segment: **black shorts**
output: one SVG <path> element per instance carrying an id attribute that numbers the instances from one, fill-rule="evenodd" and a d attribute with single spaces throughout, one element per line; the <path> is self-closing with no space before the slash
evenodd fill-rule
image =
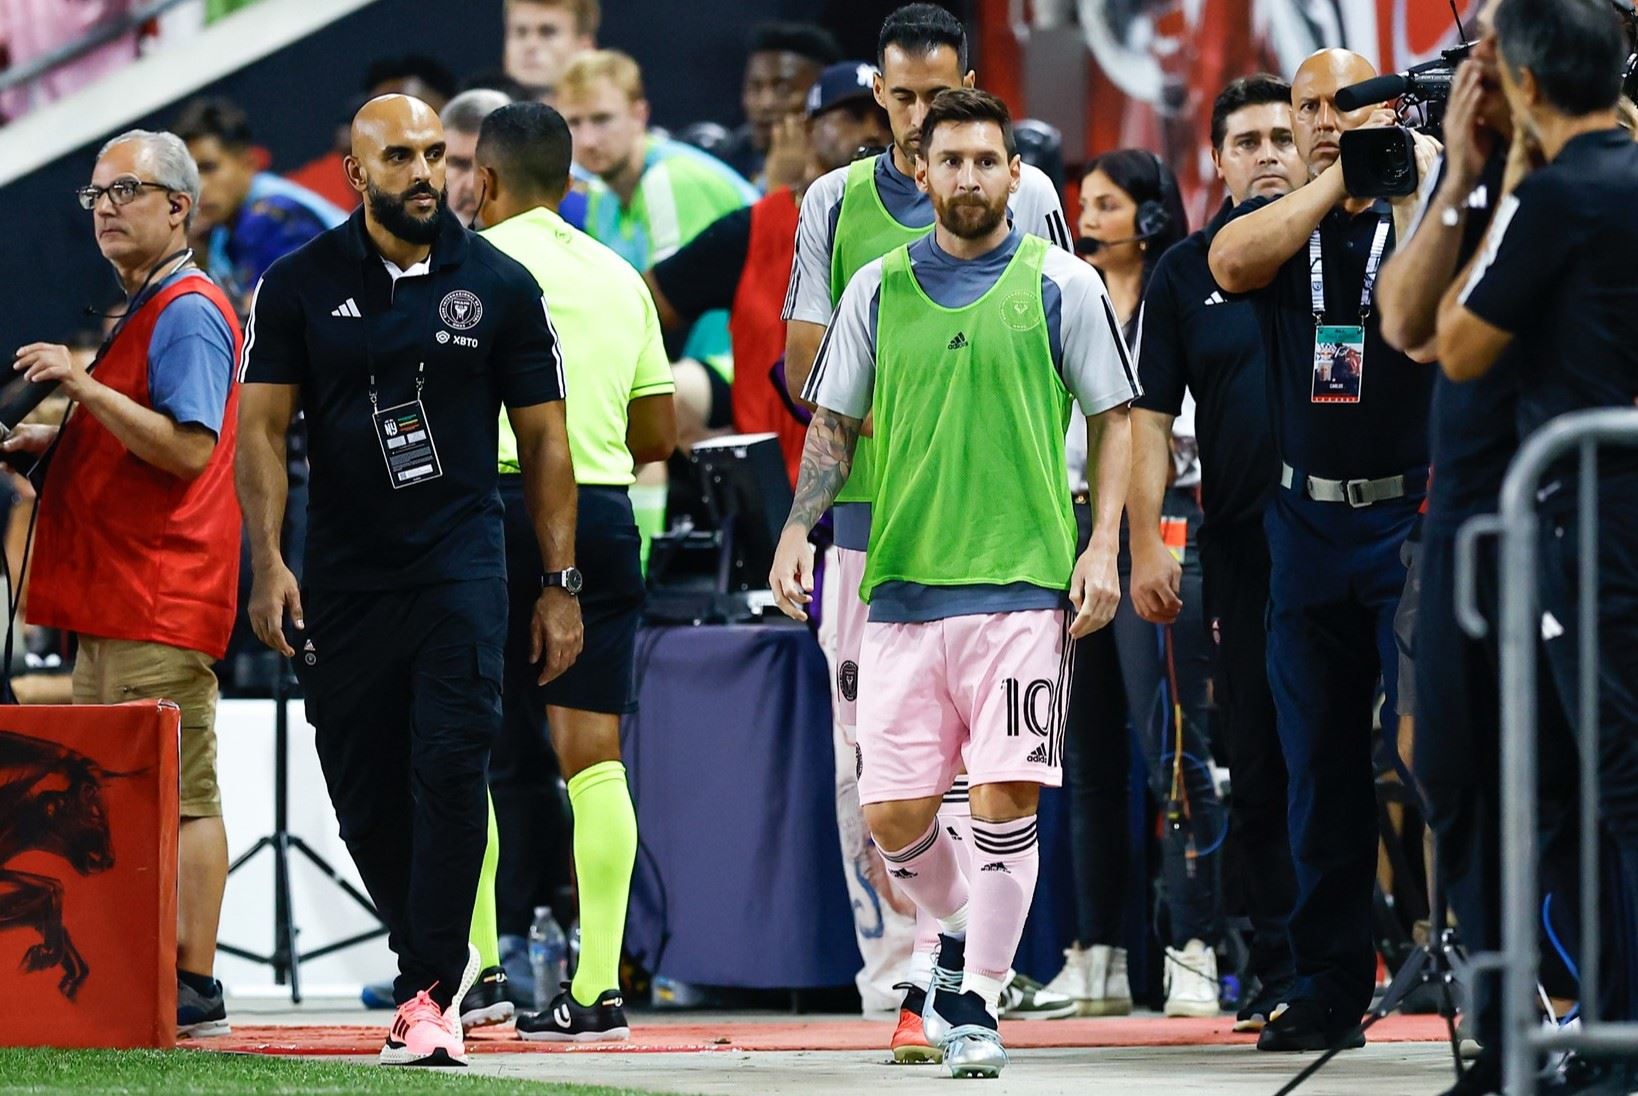
<path id="1" fill-rule="evenodd" d="M 627 490 L 621 487 L 581 485 L 578 492 L 576 562 L 585 582 L 579 598 L 585 639 L 581 656 L 561 677 L 533 691 L 538 704 L 611 714 L 624 714 L 636 710 L 635 641 L 646 593 L 640 560 L 640 539 Z M 510 597 L 509 648 L 521 644 L 526 658 L 533 607 L 539 596 L 542 569 L 537 542 L 525 509 L 519 476 L 502 476 L 502 495 L 506 508 L 507 544 Z"/>

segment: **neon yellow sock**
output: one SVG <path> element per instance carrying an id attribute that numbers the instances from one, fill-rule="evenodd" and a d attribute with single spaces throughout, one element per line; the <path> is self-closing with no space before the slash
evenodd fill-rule
<path id="1" fill-rule="evenodd" d="M 637 846 L 636 820 L 623 764 L 617 760 L 592 765 L 568 781 L 568 790 L 574 817 L 574 857 L 578 883 L 581 942 L 579 964 L 570 990 L 576 1002 L 590 1007 L 603 992 L 619 987 L 619 964 L 630 886 Z"/>
<path id="2" fill-rule="evenodd" d="M 665 484 L 639 484 L 632 485 L 629 489 L 635 523 L 638 527 L 641 539 L 640 552 L 641 562 L 645 575 L 651 539 L 665 530 L 666 519 L 667 489 Z"/>
<path id="3" fill-rule="evenodd" d="M 469 938 L 471 944 L 479 951 L 481 970 L 499 965 L 495 885 L 498 863 L 499 847 L 498 828 L 492 800 L 486 793 L 487 811 L 487 840 L 475 902 Z"/>

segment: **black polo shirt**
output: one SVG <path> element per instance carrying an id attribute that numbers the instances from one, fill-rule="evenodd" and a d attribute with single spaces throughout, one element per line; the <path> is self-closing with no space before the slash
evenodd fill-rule
<path id="1" fill-rule="evenodd" d="M 369 239 L 361 212 L 273 264 L 258 287 L 247 326 L 242 379 L 250 383 L 298 384 L 309 432 L 311 478 L 304 586 L 323 589 L 388 590 L 446 581 L 506 576 L 502 508 L 497 489 L 498 422 L 501 406 L 524 407 L 564 398 L 562 362 L 538 283 L 525 268 L 445 213 L 424 273 L 405 273 L 395 280 Z M 368 383 L 373 362 L 382 410 L 413 400 L 419 363 L 426 363 L 422 402 L 443 475 L 394 490 L 372 415 Z"/>
<path id="2" fill-rule="evenodd" d="M 1311 299 L 1308 248 L 1306 244 L 1282 266 L 1270 285 L 1246 295 L 1253 305 L 1265 347 L 1269 401 L 1278 456 L 1303 474 L 1330 479 L 1376 479 L 1416 470 L 1428 464 L 1428 415 L 1435 366 L 1417 364 L 1382 340 L 1375 310 L 1366 318 L 1363 368 L 1358 403 L 1317 403 L 1312 400 L 1316 328 Z M 1357 216 L 1337 207 L 1320 224 L 1328 325 L 1359 325 L 1360 301 L 1368 255 L 1381 218 L 1388 218 L 1389 234 L 1385 256 L 1393 251 L 1391 207 L 1383 201 Z M 1280 199 L 1258 197 L 1239 204 L 1227 218 L 1235 220 Z"/>
<path id="3" fill-rule="evenodd" d="M 1196 431 L 1201 457 L 1203 523 L 1201 537 L 1242 523 L 1258 521 L 1279 477 L 1269 420 L 1263 344 L 1256 314 L 1248 301 L 1227 297 L 1213 279 L 1208 262 L 1209 238 L 1226 221 L 1233 205 L 1226 203 L 1210 224 L 1169 249 L 1157 262 L 1145 294 L 1138 368 L 1143 390 L 1134 407 L 1175 416 L 1181 413 L 1186 389 L 1193 391 L 1197 404 Z"/>
<path id="4" fill-rule="evenodd" d="M 1428 521 L 1443 528 L 1453 528 L 1472 515 L 1495 510 L 1506 470 L 1518 447 L 1517 408 L 1520 360 L 1520 346 L 1516 341 L 1486 376 L 1474 382 L 1457 384 L 1437 371 L 1430 420 L 1430 451 L 1433 467 L 1429 499 Z M 1500 195 L 1507 162 L 1504 150 L 1491 158 L 1470 198 L 1456 268 L 1463 269 L 1482 244 Z M 1416 231 L 1447 232 L 1444 226 L 1424 223 Z M 1445 169 L 1442 160 L 1434 188 L 1443 184 Z"/>
<path id="5" fill-rule="evenodd" d="M 1638 174 L 1638 148 L 1623 129 L 1582 134 L 1567 143 L 1553 162 L 1527 176 L 1497 210 L 1485 245 L 1487 260 L 1477 268 L 1461 296 L 1466 307 L 1486 323 L 1517 335 L 1523 343 L 1518 418 L 1520 434 L 1527 435 L 1563 413 L 1597 407 L 1631 407 L 1638 398 Z M 1600 456 L 1601 479 L 1638 474 L 1638 454 L 1614 446 Z"/>

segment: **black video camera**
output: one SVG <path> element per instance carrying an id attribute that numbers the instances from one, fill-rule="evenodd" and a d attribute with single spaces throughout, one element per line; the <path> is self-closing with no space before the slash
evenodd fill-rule
<path id="1" fill-rule="evenodd" d="M 1397 98 L 1398 126 L 1351 131 L 1343 134 L 1340 144 L 1346 189 L 1350 195 L 1362 198 L 1397 197 L 1416 193 L 1420 183 L 1412 129 L 1442 140 L 1444 115 L 1457 68 L 1470 54 L 1476 43 L 1466 42 L 1435 59 L 1401 73 L 1378 77 L 1339 90 L 1335 99 L 1339 110 L 1349 112 Z M 1609 0 L 1627 35 L 1629 54 L 1623 69 L 1623 93 L 1630 99 L 1638 100 L 1638 14 L 1629 0 Z"/>
<path id="2" fill-rule="evenodd" d="M 1397 98 L 1396 114 L 1401 124 L 1391 127 L 1352 130 L 1341 135 L 1340 148 L 1346 188 L 1350 195 L 1361 198 L 1399 197 L 1416 193 L 1421 182 L 1416 160 L 1413 130 L 1440 139 L 1444 114 L 1458 65 L 1472 52 L 1474 43 L 1469 42 L 1442 52 L 1439 58 L 1400 73 L 1377 77 L 1339 90 L 1336 96 L 1337 109 L 1348 113 Z"/>

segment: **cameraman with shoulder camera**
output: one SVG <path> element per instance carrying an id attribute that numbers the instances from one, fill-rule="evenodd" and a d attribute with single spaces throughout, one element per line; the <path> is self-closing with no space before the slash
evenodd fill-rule
<path id="1" fill-rule="evenodd" d="M 1370 917 L 1378 845 L 1372 758 L 1372 706 L 1379 675 L 1387 687 L 1383 726 L 1392 726 L 1398 691 L 1393 621 L 1407 575 L 1399 551 L 1415 521 L 1427 480 L 1427 411 L 1432 373 L 1385 343 L 1375 313 L 1374 277 L 1397 228 L 1408 228 L 1415 196 L 1389 204 L 1348 196 L 1340 163 L 1340 133 L 1370 124 L 1391 124 L 1390 110 L 1341 112 L 1334 101 L 1339 89 L 1376 76 L 1364 57 L 1333 49 L 1308 58 L 1293 80 L 1294 134 L 1313 181 L 1279 200 L 1253 198 L 1240 205 L 1212 242 L 1209 266 L 1223 290 L 1251 297 L 1265 344 L 1276 449 L 1282 464 L 1281 485 L 1265 516 L 1272 563 L 1268 665 L 1290 785 L 1289 826 L 1299 895 L 1289 924 L 1298 980 L 1287 1005 L 1261 1032 L 1259 1049 L 1282 1052 L 1364 1044 L 1357 1027 L 1374 989 L 1375 956 Z M 1418 134 L 1417 159 L 1430 165 L 1438 145 Z"/>
<path id="2" fill-rule="evenodd" d="M 1608 0 L 1501 0 L 1493 13 L 1501 84 L 1515 128 L 1499 205 L 1484 246 L 1445 293 L 1438 312 L 1438 351 L 1446 372 L 1455 381 L 1476 381 L 1506 367 L 1509 348 L 1519 346 L 1518 426 L 1527 435 L 1563 413 L 1598 407 L 1631 407 L 1638 398 L 1638 174 L 1638 148 L 1618 125 L 1617 108 L 1628 47 Z M 1572 726 L 1576 718 L 1579 631 L 1586 624 L 1599 628 L 1599 815 L 1619 861 L 1620 884 L 1612 884 L 1603 905 L 1617 923 L 1603 930 L 1610 951 L 1607 1018 L 1633 1018 L 1638 987 L 1638 843 L 1638 452 L 1612 447 L 1598 459 L 1598 620 L 1580 620 L 1576 574 L 1579 549 L 1574 462 L 1566 460 L 1549 471 L 1537 496 L 1543 513 L 1543 618 L 1546 654 Z M 1638 1074 L 1630 1060 L 1603 1065 L 1616 1083 L 1633 1084 Z"/>

